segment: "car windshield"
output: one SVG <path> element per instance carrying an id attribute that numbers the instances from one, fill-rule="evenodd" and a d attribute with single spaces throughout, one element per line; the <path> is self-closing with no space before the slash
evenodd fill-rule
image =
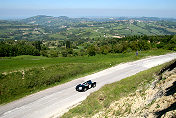
<path id="1" fill-rule="evenodd" d="M 87 85 L 87 82 L 84 82 L 83 85 Z"/>

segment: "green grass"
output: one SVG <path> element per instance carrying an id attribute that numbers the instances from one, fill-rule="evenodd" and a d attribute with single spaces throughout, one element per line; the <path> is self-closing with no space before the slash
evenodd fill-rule
<path id="1" fill-rule="evenodd" d="M 135 52 L 133 52 L 122 54 L 115 54 L 101 55 L 91 56 L 75 57 L 71 57 L 63 58 L 65 57 L 54 58 L 50 58 L 39 56 L 32 56 L 26 55 L 14 57 L 9 58 L 9 57 L 4 58 L 0 58 L 0 73 L 6 72 L 10 72 L 18 70 L 24 70 L 36 67 L 40 67 L 44 66 L 44 67 L 62 63 L 105 63 L 118 64 L 122 62 L 126 62 L 131 61 L 142 58 L 148 56 L 165 54 L 171 51 L 163 50 L 152 50 L 150 51 L 143 51 L 139 52 L 139 56 L 137 57 L 135 56 Z"/>
<path id="2" fill-rule="evenodd" d="M 59 34 L 53 34 L 49 35 L 50 38 L 61 39 L 65 39 L 66 37 L 66 36 Z"/>
<path id="3" fill-rule="evenodd" d="M 26 71 L 24 71 L 24 75 L 23 76 L 23 72 L 14 72 L 7 75 L 0 75 L 0 103 L 5 103 L 9 101 L 17 99 L 23 96 L 27 95 L 31 93 L 36 92 L 45 88 L 53 86 L 57 84 L 66 83 L 64 82 L 70 81 L 74 77 L 78 77 L 79 73 L 83 74 L 91 72 L 94 70 L 96 70 L 98 68 L 103 68 L 104 66 L 105 65 L 101 63 L 96 65 L 92 65 L 91 63 L 87 64 L 81 63 L 79 64 L 75 63 L 71 63 L 69 64 L 59 64 L 43 68 L 33 68 Z"/>
<path id="4" fill-rule="evenodd" d="M 107 85 L 106 85 L 99 90 L 89 95 L 86 100 L 83 101 L 82 104 L 79 105 L 74 108 L 70 109 L 69 112 L 65 113 L 62 117 L 63 118 L 71 118 L 75 116 L 80 117 L 90 117 L 102 110 L 105 109 L 105 111 L 108 110 L 109 107 L 112 102 L 115 101 L 119 100 L 122 97 L 128 96 L 131 93 L 136 91 L 138 87 L 144 87 L 154 79 L 153 76 L 154 74 L 158 72 L 164 67 L 168 64 L 169 63 L 167 63 L 150 69 L 139 73 L 130 77 L 124 79 L 120 81 Z M 118 113 L 117 114 L 118 116 Z"/>
<path id="5" fill-rule="evenodd" d="M 55 58 L 48 58 L 40 56 L 29 56 L 27 55 L 9 58 L 1 58 L 0 61 L 0 104 L 6 103 L 20 98 L 30 94 L 50 87 L 70 81 L 81 76 L 85 76 L 86 75 L 112 66 L 123 62 L 133 61 L 139 59 L 143 58 L 147 56 L 156 55 L 160 55 L 166 53 L 170 51 L 162 50 L 155 50 L 151 51 L 143 51 L 139 52 L 139 56 L 137 57 L 135 56 L 135 52 L 133 52 L 122 54 L 118 54 L 98 55 L 94 56 L 74 57 L 69 57 L 63 58 L 65 57 Z"/>

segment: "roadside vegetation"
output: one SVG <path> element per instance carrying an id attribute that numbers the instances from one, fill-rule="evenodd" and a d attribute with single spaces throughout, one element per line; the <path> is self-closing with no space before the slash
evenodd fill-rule
<path id="1" fill-rule="evenodd" d="M 115 65 L 124 62 L 132 61 L 143 58 L 148 56 L 165 54 L 166 53 L 167 53 L 171 51 L 163 50 L 155 50 L 151 51 L 140 51 L 138 56 L 136 56 L 135 52 L 125 53 L 113 54 L 101 55 L 91 56 L 69 57 L 63 58 L 65 57 L 52 58 L 33 56 L 20 56 L 8 58 L 9 57 L 1 58 L 0 61 L 0 73 L 1 71 L 0 78 L 0 104 L 9 102 L 20 98 L 33 93 L 47 88 L 50 87 L 70 81 L 81 76 L 85 76 L 86 75 Z"/>
<path id="2" fill-rule="evenodd" d="M 94 116 L 96 113 L 100 113 L 100 115 L 102 118 L 101 111 L 106 111 L 102 113 L 104 118 L 109 117 L 105 114 L 110 112 L 112 111 L 107 111 L 112 103 L 119 100 L 121 98 L 129 97 L 131 93 L 135 92 L 136 90 L 140 88 L 140 89 L 144 90 L 146 89 L 148 84 L 155 79 L 154 76 L 160 72 L 160 70 L 174 62 L 170 62 L 165 64 L 164 64 L 139 73 L 130 77 L 124 79 L 120 81 L 110 84 L 106 85 L 99 90 L 95 92 L 90 94 L 81 104 L 71 109 L 61 117 L 64 118 L 69 118 L 76 117 L 74 118 L 90 117 Z M 119 115 L 123 116 L 123 114 L 118 114 L 122 112 L 115 111 L 117 112 L 112 112 L 112 115 L 115 116 L 119 116 Z M 124 111 L 124 113 L 130 113 L 130 108 L 128 108 L 127 109 L 128 103 L 123 103 L 126 105 L 125 108 L 127 111 Z M 121 106 L 122 110 L 123 109 L 122 107 L 124 106 Z"/>

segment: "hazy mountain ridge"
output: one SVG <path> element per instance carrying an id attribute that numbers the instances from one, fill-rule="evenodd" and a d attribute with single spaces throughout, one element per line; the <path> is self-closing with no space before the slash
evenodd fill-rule
<path id="1" fill-rule="evenodd" d="M 135 20 L 150 21 L 169 21 L 176 22 L 176 19 L 172 18 L 166 18 L 150 17 L 104 17 L 106 18 L 101 17 L 97 17 L 93 18 L 95 17 L 81 18 L 70 18 L 66 16 L 61 16 L 57 17 L 51 16 L 39 15 L 37 16 L 31 17 L 21 20 L 21 21 L 26 23 L 35 24 L 43 25 L 45 24 L 43 23 L 50 24 L 52 23 L 50 22 L 56 22 L 54 23 L 59 22 L 57 23 L 62 22 L 68 22 L 72 23 L 77 22 L 88 22 L 86 21 L 103 22 L 113 21 L 120 20 Z"/>

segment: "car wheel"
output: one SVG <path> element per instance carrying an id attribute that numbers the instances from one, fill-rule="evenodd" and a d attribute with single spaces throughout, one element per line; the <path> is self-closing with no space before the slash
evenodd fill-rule
<path id="1" fill-rule="evenodd" d="M 96 84 L 93 84 L 93 87 L 96 87 Z"/>
<path id="2" fill-rule="evenodd" d="M 89 85 L 89 90 L 91 87 L 91 85 Z"/>
<path id="3" fill-rule="evenodd" d="M 84 92 L 88 90 L 87 89 L 85 86 L 84 91 Z"/>

